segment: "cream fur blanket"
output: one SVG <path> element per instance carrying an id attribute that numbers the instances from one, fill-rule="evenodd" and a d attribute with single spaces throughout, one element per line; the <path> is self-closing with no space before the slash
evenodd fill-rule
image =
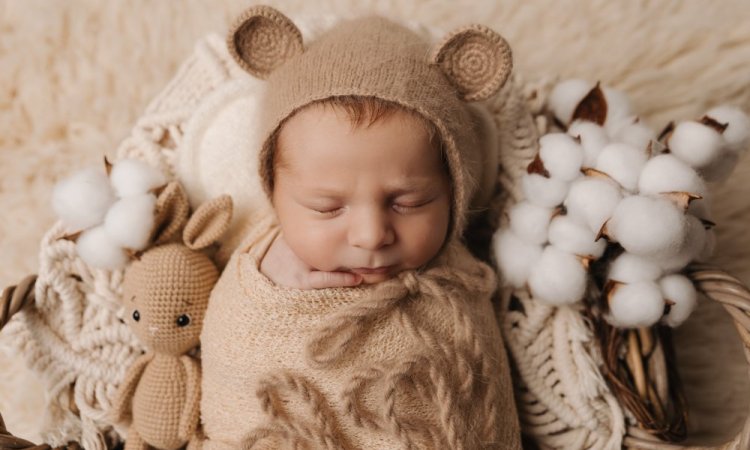
<path id="1" fill-rule="evenodd" d="M 137 0 L 128 2 L 0 0 L 0 205 L 4 213 L 0 222 L 0 286 L 8 285 L 37 270 L 37 247 L 43 233 L 54 221 L 49 201 L 52 184 L 76 168 L 99 162 L 103 152 L 111 156 L 150 99 L 161 90 L 202 35 L 227 29 L 228 22 L 250 3 L 230 0 L 167 2 Z M 695 117 L 712 104 L 729 102 L 750 110 L 750 10 L 747 0 L 702 1 L 696 0 L 631 1 L 489 0 L 464 2 L 374 0 L 355 2 L 336 0 L 266 2 L 293 16 L 329 14 L 337 16 L 376 12 L 449 30 L 467 22 L 482 22 L 503 33 L 513 48 L 517 70 L 527 78 L 571 76 L 597 80 L 628 91 L 636 109 L 656 129 L 670 120 Z M 729 435 L 746 419 L 750 393 L 747 371 L 739 343 L 722 309 L 706 302 L 677 335 L 678 358 L 692 410 L 691 423 L 697 439 Z M 750 160 L 745 159 L 730 180 L 712 191 L 718 237 L 716 262 L 750 284 L 750 234 L 744 230 L 750 219 Z M 40 385 L 17 356 L 0 351 L 0 410 L 12 432 L 39 442 L 38 431 L 44 400 Z"/>

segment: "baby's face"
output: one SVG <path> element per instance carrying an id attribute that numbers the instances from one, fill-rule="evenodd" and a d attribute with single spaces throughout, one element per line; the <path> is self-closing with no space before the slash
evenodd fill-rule
<path id="1" fill-rule="evenodd" d="M 401 271 L 421 267 L 436 255 L 446 239 L 450 220 L 451 190 L 447 171 L 442 162 L 439 150 L 431 143 L 427 132 L 418 119 L 400 111 L 383 118 L 368 126 L 353 127 L 345 112 L 328 106 L 312 105 L 297 113 L 285 123 L 277 141 L 278 163 L 275 169 L 273 202 L 283 234 L 292 251 L 309 266 L 322 271 L 346 271 L 361 274 L 365 283 L 375 283 L 386 280 Z"/>

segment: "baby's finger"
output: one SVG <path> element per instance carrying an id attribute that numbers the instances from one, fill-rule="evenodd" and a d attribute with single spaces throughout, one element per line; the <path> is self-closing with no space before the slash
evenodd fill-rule
<path id="1" fill-rule="evenodd" d="M 361 275 L 348 272 L 336 272 L 314 271 L 310 271 L 308 280 L 311 288 L 315 289 L 319 289 L 335 287 L 351 287 L 359 285 L 362 281 Z"/>

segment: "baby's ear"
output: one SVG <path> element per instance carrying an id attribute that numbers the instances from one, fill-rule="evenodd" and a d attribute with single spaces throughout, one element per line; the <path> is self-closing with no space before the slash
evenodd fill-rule
<path id="1" fill-rule="evenodd" d="M 275 9 L 267 6 L 254 6 L 245 11 L 238 19 L 236 23 L 229 33 L 227 40 L 229 52 L 240 66 L 251 74 L 261 79 L 265 79 L 277 68 L 293 57 L 303 52 L 303 42 L 301 33 L 291 20 Z"/>
<path id="2" fill-rule="evenodd" d="M 183 240 L 186 246 L 193 250 L 199 250 L 207 247 L 219 240 L 224 233 L 228 230 L 231 220 L 233 212 L 233 203 L 231 197 L 227 195 L 223 195 L 203 204 L 193 213 L 184 230 L 183 235 Z"/>
<path id="3" fill-rule="evenodd" d="M 461 97 L 466 101 L 474 101 L 487 99 L 493 95 L 505 84 L 512 70 L 512 57 L 511 50 L 505 39 L 494 31 L 482 25 L 471 25 L 459 29 L 448 34 L 433 52 L 431 60 L 442 68 L 445 74 L 457 89 Z"/>

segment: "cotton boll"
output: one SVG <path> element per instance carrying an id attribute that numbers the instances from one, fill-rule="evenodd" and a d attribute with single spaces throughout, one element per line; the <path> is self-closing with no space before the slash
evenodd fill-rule
<path id="1" fill-rule="evenodd" d="M 548 104 L 554 115 L 560 122 L 567 124 L 571 121 L 574 111 L 578 105 L 593 87 L 593 84 L 587 81 L 578 79 L 570 79 L 561 82 L 556 85 L 551 92 L 548 99 Z"/>
<path id="2" fill-rule="evenodd" d="M 76 249 L 78 254 L 86 264 L 93 267 L 110 270 L 113 270 L 124 267 L 128 260 L 128 256 L 123 248 L 117 244 L 115 240 L 111 238 L 103 226 L 98 226 L 83 232 L 79 237 L 76 244 Z"/>
<path id="3" fill-rule="evenodd" d="M 583 152 L 583 161 L 582 166 L 591 168 L 595 165 L 599 154 L 604 147 L 609 143 L 609 138 L 604 128 L 592 122 L 579 120 L 575 120 L 569 127 L 567 131 L 570 136 L 580 139 Z"/>
<path id="4" fill-rule="evenodd" d="M 609 268 L 607 277 L 609 280 L 616 281 L 623 283 L 634 283 L 646 281 L 655 281 L 663 274 L 662 269 L 657 265 L 653 263 L 651 259 L 630 253 L 625 252 L 613 260 Z"/>
<path id="5" fill-rule="evenodd" d="M 588 273 L 578 258 L 574 255 L 552 246 L 547 246 L 536 264 L 532 267 L 529 275 L 528 284 L 531 294 L 538 300 L 551 305 L 561 305 L 570 304 L 582 299 L 585 293 Z"/>
<path id="6" fill-rule="evenodd" d="M 510 284 L 516 288 L 524 286 L 528 278 L 531 268 L 539 259 L 542 253 L 542 247 L 539 245 L 531 244 L 524 241 L 509 230 L 505 229 L 500 229 L 494 234 L 492 243 L 495 260 L 498 266 L 500 276 Z"/>
<path id="7" fill-rule="evenodd" d="M 563 133 L 551 133 L 541 137 L 539 141 L 540 145 L 539 155 L 545 167 L 549 172 L 551 177 L 566 181 L 570 181 L 578 177 L 580 174 L 581 165 L 583 161 L 583 148 L 573 138 Z"/>
<path id="8" fill-rule="evenodd" d="M 538 244 L 544 244 L 547 240 L 548 229 L 553 212 L 552 208 L 546 208 L 535 205 L 529 202 L 520 202 L 512 207 L 509 212 L 510 224 L 511 230 L 520 238 L 529 243 Z"/>
<path id="9" fill-rule="evenodd" d="M 592 232 L 588 227 L 579 223 L 570 216 L 558 216 L 553 219 L 549 226 L 549 242 L 554 246 L 560 249 L 578 256 L 589 256 L 597 259 L 602 256 L 606 248 L 606 242 L 603 240 L 596 241 L 596 233 Z"/>
<path id="10" fill-rule="evenodd" d="M 692 261 L 699 257 L 706 244 L 707 231 L 700 220 L 689 214 L 685 216 L 686 222 L 686 237 L 677 250 L 673 252 L 665 252 L 661 254 L 657 254 L 652 257 L 653 262 L 658 265 L 666 272 L 675 272 L 683 269 Z"/>
<path id="11" fill-rule="evenodd" d="M 609 219 L 622 198 L 622 194 L 616 183 L 611 180 L 603 178 L 585 177 L 573 182 L 564 204 L 567 210 L 567 215 L 576 219 L 587 225 L 592 232 L 598 233 L 605 221 Z"/>
<path id="12" fill-rule="evenodd" d="M 646 151 L 623 143 L 609 143 L 601 152 L 597 160 L 595 168 L 607 174 L 620 184 L 623 188 L 629 191 L 633 191 L 636 189 L 640 173 L 648 158 Z"/>
<path id="13" fill-rule="evenodd" d="M 706 230 L 705 238 L 705 242 L 703 248 L 700 253 L 696 258 L 696 261 L 701 262 L 708 262 L 711 258 L 715 250 L 716 244 L 716 238 L 715 233 L 712 229 L 710 230 Z"/>
<path id="14" fill-rule="evenodd" d="M 154 214 L 156 198 L 153 194 L 140 194 L 126 197 L 115 203 L 108 212 L 105 219 L 104 226 L 110 237 L 121 246 L 133 250 L 142 250 L 147 246 L 154 226 Z"/>
<path id="15" fill-rule="evenodd" d="M 643 168 L 638 181 L 638 189 L 641 194 L 656 194 L 668 192 L 686 192 L 703 196 L 707 190 L 704 182 L 694 169 L 672 154 L 662 154 L 649 159 Z"/>
<path id="16" fill-rule="evenodd" d="M 538 206 L 549 208 L 553 208 L 561 205 L 567 194 L 569 185 L 567 182 L 554 178 L 547 178 L 538 174 L 528 174 L 523 176 L 521 181 L 523 190 L 526 200 Z"/>
<path id="17" fill-rule="evenodd" d="M 750 145 L 750 118 L 742 109 L 727 105 L 721 105 L 708 111 L 706 115 L 720 123 L 729 125 L 724 131 L 723 136 L 728 145 L 728 148 L 736 152 L 741 152 L 747 150 Z"/>
<path id="18" fill-rule="evenodd" d="M 605 125 L 610 122 L 616 122 L 621 120 L 631 114 L 631 104 L 629 99 L 623 91 L 617 89 L 605 87 L 603 90 L 604 96 L 607 103 L 607 113 Z"/>
<path id="19" fill-rule="evenodd" d="M 617 206 L 611 218 L 607 223 L 607 234 L 621 245 L 626 251 L 640 255 L 653 255 L 661 253 L 671 254 L 677 250 L 684 241 L 687 229 L 685 215 L 675 204 L 663 198 L 655 198 L 639 196 L 631 196 L 623 199 Z"/>
<path id="20" fill-rule="evenodd" d="M 656 282 L 636 282 L 638 283 L 623 284 L 616 286 L 609 296 L 609 311 L 604 318 L 615 327 L 628 328 L 638 328 L 652 326 L 663 316 L 665 302 L 659 286 Z"/>
<path id="21" fill-rule="evenodd" d="M 675 274 L 666 276 L 659 281 L 659 286 L 661 290 L 663 298 L 667 301 L 672 303 L 667 314 L 662 318 L 662 322 L 669 326 L 674 327 L 678 326 L 686 320 L 695 308 L 697 301 L 697 292 L 693 284 L 685 275 Z"/>
<path id="22" fill-rule="evenodd" d="M 54 210 L 67 227 L 73 230 L 82 230 L 100 224 L 103 220 L 108 209 L 115 200 L 115 196 L 107 176 L 103 169 L 90 168 L 78 172 L 60 182 L 54 187 L 52 197 L 52 205 Z"/>
<path id="23" fill-rule="evenodd" d="M 694 168 L 701 168 L 707 166 L 713 162 L 718 158 L 725 143 L 724 139 L 715 129 L 697 122 L 691 121 L 678 123 L 668 140 L 668 147 L 673 154 Z"/>
<path id="24" fill-rule="evenodd" d="M 657 139 L 656 133 L 649 127 L 640 121 L 636 117 L 623 119 L 621 126 L 616 129 L 612 134 L 612 140 L 615 141 L 621 142 L 642 150 L 646 150 L 650 142 Z"/>
<path id="25" fill-rule="evenodd" d="M 111 182 L 118 197 L 122 198 L 133 195 L 144 194 L 154 188 L 164 185 L 166 181 L 165 177 L 159 170 L 140 160 L 134 159 L 123 159 L 118 161 L 113 165 L 110 177 Z"/>

